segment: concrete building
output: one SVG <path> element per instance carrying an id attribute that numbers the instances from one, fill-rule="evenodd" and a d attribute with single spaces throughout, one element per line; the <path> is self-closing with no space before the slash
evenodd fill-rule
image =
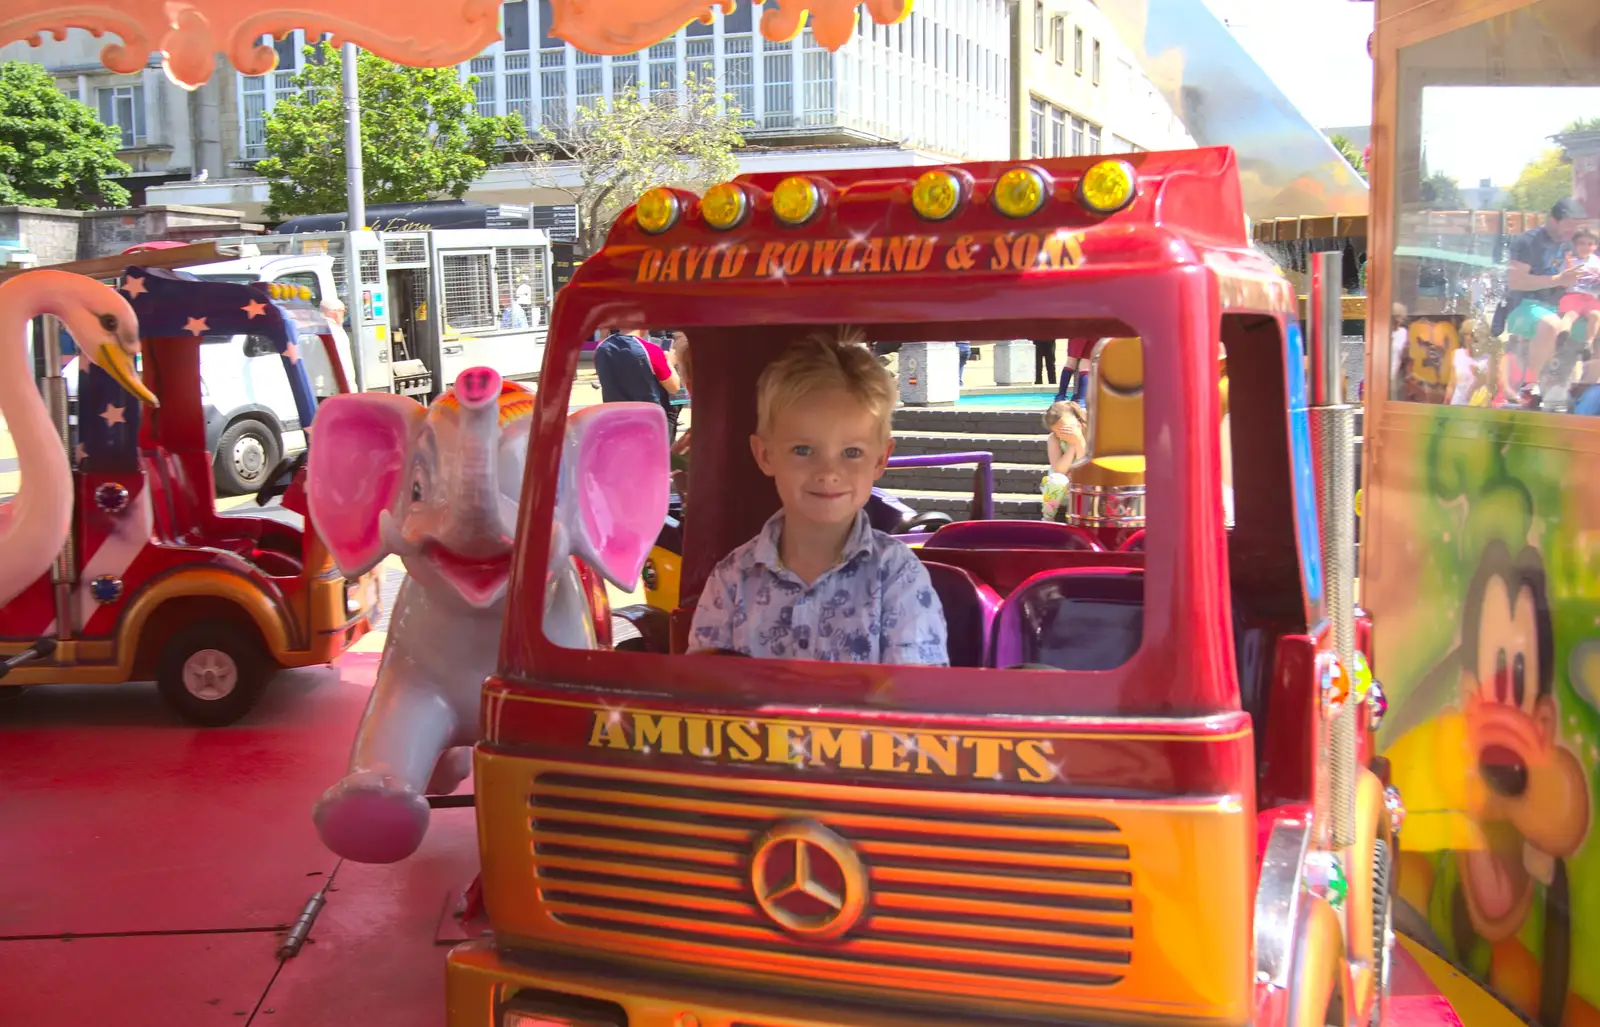
<path id="1" fill-rule="evenodd" d="M 1195 144 L 1163 97 L 1143 74 L 1095 0 L 1018 0 L 1017 8 L 1024 19 L 1023 79 L 1028 96 L 1027 106 L 1014 114 L 1022 119 L 1026 150 L 1034 157 L 1051 157 L 1191 147 Z"/>
<path id="2" fill-rule="evenodd" d="M 741 3 L 733 14 L 690 24 L 671 39 L 629 56 L 586 55 L 548 34 L 552 16 L 550 0 L 513 0 L 502 5 L 502 40 L 460 67 L 474 77 L 479 110 L 488 115 L 514 113 L 559 132 L 572 124 L 578 108 L 637 85 L 653 93 L 678 92 L 689 78 L 713 77 L 754 123 L 741 162 L 743 170 L 862 167 L 1006 158 L 1013 118 L 1019 120 L 1033 154 L 1048 156 L 1193 145 L 1091 0 L 920 0 L 902 23 L 881 27 L 862 16 L 856 37 L 836 53 L 818 47 L 809 31 L 784 44 L 764 40 L 758 31 L 761 3 Z M 136 77 L 112 76 L 96 63 L 102 42 L 74 29 L 65 41 L 31 49 L 24 43 L 0 49 L 0 57 L 39 61 L 54 71 L 61 88 L 93 97 L 104 118 L 126 128 L 128 158 L 148 184 L 141 202 L 226 208 L 259 219 L 267 198 L 267 181 L 253 174 L 254 162 L 265 156 L 265 120 L 273 106 L 292 92 L 306 39 L 300 30 L 276 42 L 278 68 L 264 76 L 245 76 L 222 64 L 210 84 L 192 95 L 169 83 L 156 65 Z M 509 163 L 490 169 L 465 197 L 476 202 L 538 204 L 571 202 L 566 193 L 536 189 L 530 167 Z M 1024 98 L 1014 111 L 1011 102 L 1011 10 L 1015 9 L 1031 39 L 1024 47 Z M 551 169 L 558 184 L 569 175 L 558 166 Z"/>

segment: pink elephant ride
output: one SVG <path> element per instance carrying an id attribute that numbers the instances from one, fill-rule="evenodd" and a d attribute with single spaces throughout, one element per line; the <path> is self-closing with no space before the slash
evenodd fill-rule
<path id="1" fill-rule="evenodd" d="M 408 397 L 377 393 L 333 397 L 321 406 L 308 465 L 307 491 L 310 516 L 342 574 L 356 576 L 395 553 L 408 572 L 397 594 L 377 679 L 356 736 L 346 775 L 316 803 L 313 818 L 323 842 L 333 853 L 356 862 L 387 863 L 405 859 L 421 845 L 431 814 L 427 796 L 452 793 L 470 772 L 470 748 L 479 738 L 480 687 L 495 668 L 534 406 L 534 394 L 482 366 L 461 372 L 450 391 L 426 408 Z M 565 645 L 592 648 L 608 643 L 608 623 L 597 627 L 596 606 L 605 603 L 594 572 L 622 588 L 632 590 L 665 515 L 669 495 L 666 420 L 658 405 L 617 403 L 582 410 L 569 417 L 546 598 L 551 635 Z"/>

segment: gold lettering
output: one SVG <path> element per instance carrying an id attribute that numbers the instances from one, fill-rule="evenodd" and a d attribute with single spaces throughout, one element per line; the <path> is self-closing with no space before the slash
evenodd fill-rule
<path id="1" fill-rule="evenodd" d="M 785 274 L 792 275 L 800 272 L 803 268 L 810 249 L 809 240 L 800 240 L 789 244 L 783 258 L 783 269 Z"/>
<path id="2" fill-rule="evenodd" d="M 965 738 L 962 746 L 974 752 L 974 764 L 972 776 L 976 778 L 994 779 L 1000 775 L 1000 753 L 1012 751 L 1013 742 L 1005 739 L 987 738 Z"/>
<path id="3" fill-rule="evenodd" d="M 644 752 L 656 749 L 665 754 L 682 754 L 681 735 L 682 718 L 673 716 L 657 716 L 635 712 L 633 716 L 634 750 Z"/>
<path id="4" fill-rule="evenodd" d="M 682 256 L 682 250 L 673 250 L 667 256 L 661 272 L 660 282 L 678 282 L 680 275 L 680 264 Z"/>
<path id="5" fill-rule="evenodd" d="M 652 249 L 645 252 L 641 258 L 637 274 L 636 281 L 642 283 L 647 283 L 656 281 L 660 275 L 663 258 L 661 251 L 656 249 Z"/>
<path id="6" fill-rule="evenodd" d="M 935 765 L 943 776 L 955 776 L 958 772 L 959 757 L 961 738 L 955 735 L 939 736 L 928 734 L 917 734 L 917 774 L 931 774 Z"/>
<path id="7" fill-rule="evenodd" d="M 871 769 L 875 771 L 905 772 L 911 770 L 910 765 L 906 760 L 910 748 L 890 731 L 874 731 L 871 735 Z"/>
<path id="8" fill-rule="evenodd" d="M 713 757 L 720 756 L 722 752 L 722 739 L 721 722 L 697 717 L 689 717 L 684 719 L 687 738 L 687 749 L 689 754 L 704 757 Z"/>
<path id="9" fill-rule="evenodd" d="M 761 760 L 762 755 L 762 747 L 752 732 L 751 726 L 741 722 L 728 721 L 726 727 L 729 741 L 733 747 L 729 754 L 731 759 L 745 762 Z"/>
<path id="10" fill-rule="evenodd" d="M 772 274 L 774 263 L 781 260 L 785 246 L 783 241 L 769 241 L 762 246 L 755 272 L 757 277 L 765 277 Z"/>
<path id="11" fill-rule="evenodd" d="M 842 240 L 831 239 L 817 241 L 812 247 L 811 256 L 811 273 L 816 274 L 831 272 L 834 261 L 843 245 Z"/>
<path id="12" fill-rule="evenodd" d="M 845 244 L 842 250 L 837 270 L 846 273 L 852 273 L 859 269 L 856 263 L 856 254 L 860 244 L 859 240 L 852 239 Z"/>
<path id="13" fill-rule="evenodd" d="M 595 710 L 589 743 L 591 747 L 606 747 L 625 750 L 629 748 L 623 727 L 619 715 L 607 710 Z"/>
<path id="14" fill-rule="evenodd" d="M 720 278 L 729 278 L 738 276 L 748 256 L 749 249 L 746 245 L 740 244 L 732 247 L 724 254 L 720 274 Z"/>
<path id="15" fill-rule="evenodd" d="M 693 280 L 695 273 L 700 267 L 707 253 L 705 247 L 692 246 L 687 249 L 685 260 L 685 280 Z"/>
<path id="16" fill-rule="evenodd" d="M 862 736 L 860 730 L 848 729 L 835 730 L 827 727 L 818 726 L 813 728 L 811 735 L 811 759 L 814 764 L 833 759 L 841 769 L 863 769 L 863 755 Z"/>
<path id="17" fill-rule="evenodd" d="M 993 245 L 993 252 L 990 264 L 990 270 L 997 271 L 1002 271 L 1008 268 L 1010 261 L 1010 246 L 1014 237 L 1010 234 L 998 236 Z"/>
<path id="18" fill-rule="evenodd" d="M 1081 246 L 1081 236 L 1076 233 L 1071 233 L 1066 236 L 1066 250 L 1074 266 L 1083 263 L 1085 258 Z"/>
<path id="19" fill-rule="evenodd" d="M 935 240 L 929 237 L 919 239 L 915 238 L 911 241 L 906 270 L 912 272 L 919 272 L 925 269 L 933 257 L 935 245 Z"/>
<path id="20" fill-rule="evenodd" d="M 1034 233 L 1024 233 L 1014 242 L 1012 250 L 1012 261 L 1018 271 L 1027 270 L 1035 264 L 1039 255 L 1040 241 L 1038 235 Z"/>
<path id="21" fill-rule="evenodd" d="M 766 726 L 767 730 L 767 761 L 773 763 L 799 765 L 804 760 L 804 745 L 796 747 L 794 732 L 802 729 L 795 725 L 779 722 L 768 722 Z"/>
<path id="22" fill-rule="evenodd" d="M 889 238 L 884 260 L 884 271 L 897 272 L 904 269 L 909 242 L 909 237 L 903 236 Z"/>
<path id="23" fill-rule="evenodd" d="M 1048 740 L 1024 740 L 1016 743 L 1015 751 L 1021 766 L 1018 773 L 1019 779 L 1025 782 L 1034 783 L 1048 782 L 1056 776 L 1056 769 L 1047 758 L 1054 753 L 1053 743 Z"/>
<path id="24" fill-rule="evenodd" d="M 863 262 L 863 271 L 875 273 L 881 270 L 882 247 L 882 240 L 878 238 L 872 238 L 867 242 L 866 252 Z"/>

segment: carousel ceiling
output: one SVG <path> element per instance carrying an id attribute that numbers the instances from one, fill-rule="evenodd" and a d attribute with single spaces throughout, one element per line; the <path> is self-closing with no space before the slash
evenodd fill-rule
<path id="1" fill-rule="evenodd" d="M 389 60 L 413 66 L 449 66 L 475 56 L 499 38 L 499 0 L 340 0 L 295 4 L 288 0 L 61 0 L 5 0 L 0 7 L 0 45 L 22 40 L 37 41 L 43 32 L 62 38 L 71 27 L 120 38 L 103 48 L 100 59 L 112 71 L 131 75 L 147 65 L 150 54 L 159 53 L 168 76 L 186 88 L 198 88 L 211 77 L 218 52 L 243 74 L 260 75 L 274 68 L 275 50 L 259 43 L 263 35 L 279 36 L 298 27 L 313 36 L 329 32 L 337 43 L 349 42 Z M 589 53 L 611 55 L 633 53 L 671 36 L 694 19 L 709 21 L 717 8 L 730 13 L 738 0 L 553 0 L 552 34 Z M 776 41 L 792 39 L 809 23 L 818 44 L 833 50 L 845 44 L 856 24 L 858 0 L 766 0 L 759 26 L 764 37 Z M 891 24 L 906 16 L 913 0 L 865 0 L 859 3 L 878 24 Z"/>

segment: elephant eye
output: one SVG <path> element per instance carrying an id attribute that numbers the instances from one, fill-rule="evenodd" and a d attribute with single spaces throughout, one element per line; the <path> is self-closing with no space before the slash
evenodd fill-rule
<path id="1" fill-rule="evenodd" d="M 414 481 L 411 488 L 411 498 L 413 502 L 420 502 L 423 497 L 423 493 L 422 486 L 420 481 Z"/>
<path id="2" fill-rule="evenodd" d="M 98 320 L 101 327 L 107 332 L 114 333 L 118 330 L 119 324 L 118 320 L 115 315 L 109 313 L 99 314 Z"/>
<path id="3" fill-rule="evenodd" d="M 1521 707 L 1524 702 L 1526 691 L 1526 660 L 1524 654 L 1519 652 L 1514 656 L 1512 678 L 1513 697 L 1516 706 Z"/>

